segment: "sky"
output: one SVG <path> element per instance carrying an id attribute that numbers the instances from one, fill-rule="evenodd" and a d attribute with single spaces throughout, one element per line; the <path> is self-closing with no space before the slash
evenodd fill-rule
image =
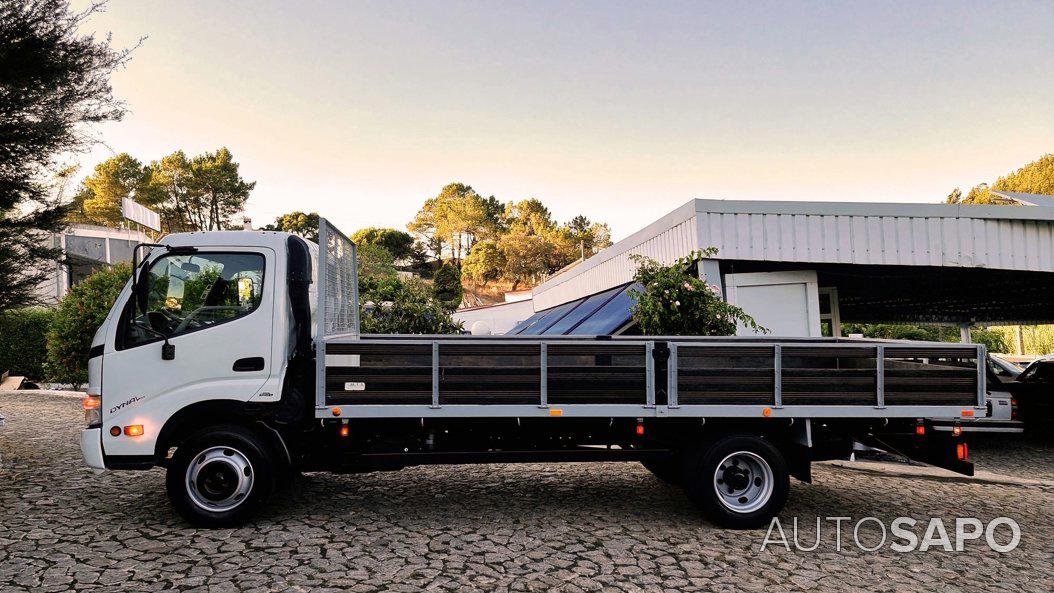
<path id="1" fill-rule="evenodd" d="M 940 202 L 952 189 L 992 180 L 1054 150 L 1054 2 L 547 2 L 323 2 L 114 0 L 85 24 L 85 33 L 112 34 L 114 47 L 129 47 L 145 36 L 129 63 L 112 77 L 115 95 L 130 108 L 124 120 L 99 127 L 104 144 L 79 159 L 85 176 L 99 161 L 123 151 L 147 163 L 181 148 L 190 155 L 228 146 L 247 180 L 257 181 L 246 210 L 258 227 L 291 210 L 318 211 L 348 233 L 365 226 L 405 227 L 422 203 L 452 180 L 470 184 L 481 194 L 506 201 L 537 197 L 563 222 L 580 213 L 610 224 L 618 240 L 693 198 L 911 202 Z"/>

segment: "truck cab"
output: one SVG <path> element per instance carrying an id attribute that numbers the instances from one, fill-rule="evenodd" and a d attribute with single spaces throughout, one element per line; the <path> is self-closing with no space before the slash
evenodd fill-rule
<path id="1" fill-rule="evenodd" d="M 302 257 L 312 248 L 302 238 L 279 232 L 200 232 L 168 235 L 160 245 L 152 248 L 138 268 L 138 283 L 143 295 L 137 304 L 131 281 L 126 285 L 93 340 L 89 363 L 88 408 L 93 411 L 93 423 L 81 436 L 85 457 L 91 467 L 116 469 L 154 466 L 165 453 L 157 449 L 178 430 L 173 417 L 241 415 L 247 406 L 263 409 L 280 401 L 283 381 L 295 343 L 292 327 L 297 323 L 291 309 L 288 287 L 290 243 Z"/>

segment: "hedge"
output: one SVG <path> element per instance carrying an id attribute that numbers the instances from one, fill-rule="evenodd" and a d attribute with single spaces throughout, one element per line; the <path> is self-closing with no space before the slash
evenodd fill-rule
<path id="1" fill-rule="evenodd" d="M 35 381 L 42 381 L 45 377 L 44 364 L 47 357 L 47 332 L 54 315 L 54 310 L 42 308 L 26 308 L 11 310 L 0 313 L 0 374 L 7 372 L 14 376 L 23 376 Z"/>

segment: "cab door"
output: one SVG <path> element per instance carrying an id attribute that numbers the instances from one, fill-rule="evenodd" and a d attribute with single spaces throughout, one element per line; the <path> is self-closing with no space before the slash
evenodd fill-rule
<path id="1" fill-rule="evenodd" d="M 165 421 L 181 409 L 198 401 L 224 399 L 247 401 L 260 390 L 272 372 L 271 352 L 276 252 L 265 248 L 216 248 L 183 251 L 175 250 L 155 258 L 141 274 L 147 274 L 147 300 L 145 313 L 130 299 L 106 340 L 102 380 L 103 442 L 105 455 L 153 455 L 156 438 Z M 172 357 L 162 356 L 166 340 Z"/>

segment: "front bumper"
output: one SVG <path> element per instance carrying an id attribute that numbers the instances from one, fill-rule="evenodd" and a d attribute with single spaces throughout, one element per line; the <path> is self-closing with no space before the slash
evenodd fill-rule
<path id="1" fill-rule="evenodd" d="M 102 446 L 101 428 L 88 428 L 81 431 L 81 450 L 84 461 L 90 467 L 94 469 L 101 470 L 106 469 L 104 461 Z"/>

